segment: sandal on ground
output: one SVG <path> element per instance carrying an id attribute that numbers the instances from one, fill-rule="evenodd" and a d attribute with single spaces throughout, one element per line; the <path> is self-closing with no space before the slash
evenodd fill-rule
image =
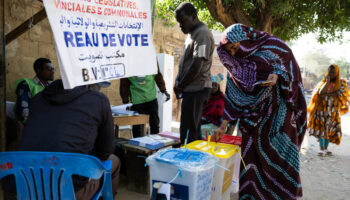
<path id="1" fill-rule="evenodd" d="M 318 153 L 318 156 L 324 157 L 326 155 L 326 151 L 322 150 L 321 149 Z"/>

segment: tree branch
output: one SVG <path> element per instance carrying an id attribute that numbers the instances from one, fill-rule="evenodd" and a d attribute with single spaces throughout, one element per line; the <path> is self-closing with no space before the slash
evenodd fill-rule
<path id="1" fill-rule="evenodd" d="M 223 5 L 222 0 L 205 0 L 210 13 L 211 13 L 212 17 L 223 24 L 223 26 L 227 27 L 235 23 L 241 23 L 250 26 L 250 22 L 248 18 L 243 11 L 243 5 L 241 0 L 237 0 L 232 3 L 233 4 L 227 5 Z"/>

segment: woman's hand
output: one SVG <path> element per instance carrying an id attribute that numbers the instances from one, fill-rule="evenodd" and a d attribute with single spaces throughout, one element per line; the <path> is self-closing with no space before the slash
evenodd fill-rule
<path id="1" fill-rule="evenodd" d="M 272 81 L 269 83 L 267 83 L 262 86 L 273 86 L 277 83 L 278 77 L 278 75 L 276 74 L 270 74 L 268 77 L 267 81 Z"/>
<path id="2" fill-rule="evenodd" d="M 225 133 L 226 131 L 226 129 L 228 122 L 227 120 L 223 120 L 223 121 L 220 126 L 219 128 L 214 131 L 214 135 L 215 141 L 219 141 Z"/>

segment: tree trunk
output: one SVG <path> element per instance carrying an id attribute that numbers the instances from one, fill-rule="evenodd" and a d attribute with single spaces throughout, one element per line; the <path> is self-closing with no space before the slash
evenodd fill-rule
<path id="1" fill-rule="evenodd" d="M 271 33 L 271 27 L 273 20 L 272 15 L 268 12 L 264 12 L 266 13 L 261 13 L 261 15 L 257 23 L 257 27 L 255 27 L 256 29 Z"/>
<path id="2" fill-rule="evenodd" d="M 225 28 L 235 23 L 241 23 L 250 26 L 250 22 L 247 16 L 243 13 L 243 9 L 242 8 L 243 6 L 241 1 L 239 0 L 234 1 L 232 4 L 228 5 L 223 5 L 222 0 L 206 0 L 206 3 L 209 10 L 214 19 L 215 19 L 221 23 L 222 23 Z"/>

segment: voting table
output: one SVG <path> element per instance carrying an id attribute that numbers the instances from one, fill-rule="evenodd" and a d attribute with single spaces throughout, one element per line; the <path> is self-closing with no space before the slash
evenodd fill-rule
<path id="1" fill-rule="evenodd" d="M 125 115 L 117 116 L 113 116 L 114 124 L 116 126 L 115 129 L 115 136 L 118 137 L 119 130 L 119 126 L 124 126 L 131 125 L 129 126 L 136 125 L 141 125 L 141 129 L 144 131 L 142 132 L 143 136 L 145 136 L 147 132 L 147 129 L 146 124 L 150 123 L 149 122 L 149 115 L 141 114 L 137 114 L 139 115 L 133 115 L 129 116 Z"/>

